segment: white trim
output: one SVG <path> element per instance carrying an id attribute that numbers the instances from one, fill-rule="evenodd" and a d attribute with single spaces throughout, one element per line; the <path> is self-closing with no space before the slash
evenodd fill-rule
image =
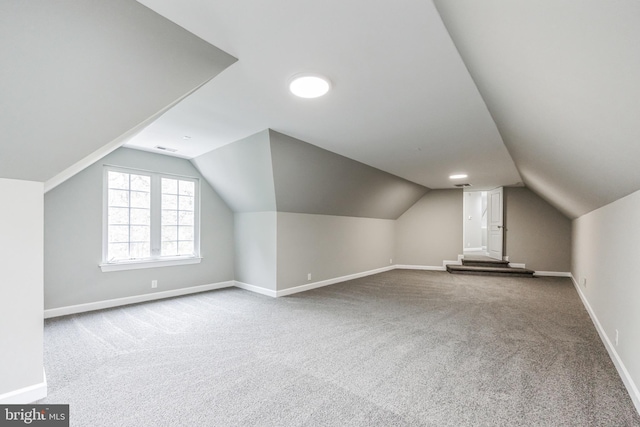
<path id="1" fill-rule="evenodd" d="M 628 391 L 632 401 L 636 409 L 640 414 L 640 391 L 630 375 L 612 343 L 603 328 L 578 283 L 572 274 L 569 274 L 574 286 L 595 326 L 597 331 L 615 366 Z"/>
<path id="2" fill-rule="evenodd" d="M 202 259 L 201 257 L 188 257 L 190 258 L 176 259 L 136 261 L 113 263 L 108 263 L 100 264 L 99 266 L 102 272 L 108 272 L 128 270 L 165 267 L 182 265 L 195 264 L 201 263 Z"/>
<path id="3" fill-rule="evenodd" d="M 4 405 L 13 404 L 30 404 L 46 397 L 47 395 L 47 385 L 46 374 L 43 367 L 43 382 L 6 393 L 0 395 L 0 404 Z"/>
<path id="4" fill-rule="evenodd" d="M 483 251 L 483 247 L 466 247 L 465 246 L 464 251 L 473 251 L 477 252 L 479 251 Z"/>
<path id="5" fill-rule="evenodd" d="M 396 268 L 396 266 L 387 266 L 381 268 L 339 277 L 316 282 L 276 291 L 276 297 L 280 297 L 314 289 L 321 287 L 327 286 L 346 281 L 360 278 L 384 272 L 392 270 Z"/>
<path id="6" fill-rule="evenodd" d="M 446 271 L 446 267 L 444 266 L 435 266 L 413 265 L 396 265 L 395 267 L 398 269 L 422 270 L 437 271 Z M 444 261 L 450 264 L 452 264 L 457 265 L 455 261 Z"/>
<path id="7" fill-rule="evenodd" d="M 507 265 L 511 268 L 520 268 L 525 269 L 526 267 L 524 263 L 510 263 Z"/>
<path id="8" fill-rule="evenodd" d="M 276 291 L 257 286 L 237 281 L 235 281 L 235 286 L 241 289 L 257 293 L 271 297 L 277 297 L 277 295 Z"/>
<path id="9" fill-rule="evenodd" d="M 546 271 L 535 271 L 533 276 L 539 276 L 560 277 L 568 277 L 568 278 L 572 277 L 571 273 L 570 272 L 566 272 Z"/>
<path id="10" fill-rule="evenodd" d="M 82 159 L 45 182 L 44 183 L 44 193 L 46 193 L 106 156 L 122 146 L 156 120 L 188 96 L 210 81 L 213 77 L 207 79 L 171 103 L 123 134 Z"/>
<path id="11" fill-rule="evenodd" d="M 120 306 L 137 303 L 167 298 L 218 289 L 232 287 L 235 285 L 234 281 L 226 281 L 217 283 L 165 291 L 133 296 L 75 305 L 51 309 L 44 310 L 44 318 L 49 318 L 91 311 Z"/>

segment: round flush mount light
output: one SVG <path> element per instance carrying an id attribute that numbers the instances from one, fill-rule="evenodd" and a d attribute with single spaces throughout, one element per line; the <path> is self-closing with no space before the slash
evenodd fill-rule
<path id="1" fill-rule="evenodd" d="M 316 98 L 325 95 L 331 87 L 330 81 L 326 77 L 316 74 L 303 73 L 305 74 L 297 74 L 290 79 L 289 86 L 290 91 L 296 96 L 304 98 Z"/>
<path id="2" fill-rule="evenodd" d="M 449 176 L 449 178 L 453 180 L 458 179 L 463 179 L 468 177 L 468 175 L 466 174 L 454 174 Z"/>

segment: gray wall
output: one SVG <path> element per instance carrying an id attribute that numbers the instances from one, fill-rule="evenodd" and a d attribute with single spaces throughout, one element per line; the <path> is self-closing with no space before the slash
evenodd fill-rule
<path id="1" fill-rule="evenodd" d="M 394 253 L 395 221 L 382 219 L 347 217 L 323 215 L 287 213 L 278 212 L 277 217 L 277 246 L 278 250 L 277 279 L 277 289 L 281 290 L 310 283 L 368 271 L 389 265 Z M 312 280 L 307 280 L 307 273 L 312 273 Z"/>
<path id="2" fill-rule="evenodd" d="M 52 190 L 45 195 L 45 308 L 48 309 L 208 284 L 232 280 L 234 276 L 233 265 L 233 213 L 211 188 L 204 179 L 200 179 L 201 187 L 201 254 L 204 260 L 199 264 L 102 273 L 98 267 L 102 258 L 103 164 L 142 169 L 152 171 L 177 174 L 202 178 L 189 161 L 177 158 L 124 148 L 120 148 Z M 158 288 L 152 289 L 150 285 L 153 279 L 158 280 Z"/>
<path id="3" fill-rule="evenodd" d="M 277 261 L 277 212 L 253 212 L 251 213 L 236 213 L 234 217 L 235 247 L 235 280 L 240 282 L 274 291 L 276 290 L 277 279 L 276 275 Z"/>
<path id="4" fill-rule="evenodd" d="M 504 188 L 505 210 L 506 239 L 505 254 L 509 256 L 510 262 L 525 263 L 527 268 L 539 271 L 569 272 L 571 265 L 571 221 L 559 211 L 527 188 Z"/>
<path id="5" fill-rule="evenodd" d="M 270 137 L 277 210 L 281 212 L 288 212 L 389 219 L 396 219 L 429 190 L 425 187 L 356 161 L 288 136 L 271 130 Z"/>
<path id="6" fill-rule="evenodd" d="M 266 130 L 211 151 L 191 160 L 196 167 L 208 181 L 214 189 L 226 202 L 234 212 L 251 212 L 276 211 L 276 201 L 274 191 L 273 175 L 269 137 L 269 131 Z"/>
<path id="7" fill-rule="evenodd" d="M 463 203 L 462 190 L 432 190 L 424 196 L 398 219 L 396 225 L 396 263 L 406 265 L 437 266 L 441 267 L 444 260 L 457 260 L 457 256 L 463 252 Z"/>
<path id="8" fill-rule="evenodd" d="M 609 341 L 622 362 L 635 386 L 635 393 L 631 393 L 637 408 L 640 409 L 640 327 L 640 286 L 639 282 L 640 272 L 640 228 L 637 223 L 640 216 L 640 191 L 587 214 L 573 221 L 572 265 L 571 271 L 576 281 L 580 283 L 579 289 L 585 297 Z M 615 345 L 616 328 L 619 333 L 619 343 Z M 586 287 L 582 282 L 586 278 Z M 627 384 L 627 389 L 634 389 Z"/>
<path id="9" fill-rule="evenodd" d="M 0 209 L 0 344 L 0 395 L 43 383 L 43 195 L 43 184 L 34 182 L 0 179 L 0 194 L 3 199 L 2 209 Z"/>
<path id="10" fill-rule="evenodd" d="M 46 0 L 0 1 L 0 58 L 4 58 L 0 73 L 1 108 L 0 121 L 4 141 L 0 158 L 0 177 L 45 181 L 122 135 L 216 75 L 233 63 L 236 59 L 133 0 L 113 0 L 107 1 L 69 0 L 58 2 Z"/>

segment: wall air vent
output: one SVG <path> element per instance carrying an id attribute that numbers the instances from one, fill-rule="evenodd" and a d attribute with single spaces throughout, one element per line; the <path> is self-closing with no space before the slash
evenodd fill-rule
<path id="1" fill-rule="evenodd" d="M 471 184 L 467 183 L 463 183 L 459 184 L 455 184 L 454 186 L 459 188 L 470 187 L 471 187 Z"/>
<path id="2" fill-rule="evenodd" d="M 170 152 L 175 152 L 179 151 L 177 149 L 169 148 L 161 146 L 156 146 L 153 148 L 160 150 Z"/>

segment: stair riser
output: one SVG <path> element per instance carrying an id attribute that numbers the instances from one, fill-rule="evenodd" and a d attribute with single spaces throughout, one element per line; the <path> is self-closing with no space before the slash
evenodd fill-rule
<path id="1" fill-rule="evenodd" d="M 501 268 L 508 267 L 508 263 L 502 262 L 477 261 L 467 261 L 463 260 L 461 264 L 466 266 L 487 267 L 496 267 Z"/>
<path id="2" fill-rule="evenodd" d="M 484 276 L 507 277 L 513 277 L 534 278 L 533 273 L 529 274 L 521 273 L 500 273 L 490 272 L 468 271 L 457 271 L 453 270 L 448 273 L 454 274 L 471 275 Z"/>

